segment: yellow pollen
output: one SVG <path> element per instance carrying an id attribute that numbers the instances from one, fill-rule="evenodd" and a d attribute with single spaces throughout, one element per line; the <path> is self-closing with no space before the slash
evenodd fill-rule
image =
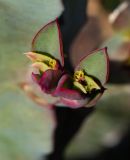
<path id="1" fill-rule="evenodd" d="M 76 71 L 74 74 L 74 78 L 76 82 L 77 80 L 77 82 L 81 80 L 84 80 L 85 76 L 83 71 L 82 70 L 78 70 L 80 71 Z"/>
<path id="2" fill-rule="evenodd" d="M 53 69 L 57 68 L 56 67 L 56 63 L 57 64 L 56 60 L 52 59 L 50 60 L 49 61 L 49 66 Z"/>

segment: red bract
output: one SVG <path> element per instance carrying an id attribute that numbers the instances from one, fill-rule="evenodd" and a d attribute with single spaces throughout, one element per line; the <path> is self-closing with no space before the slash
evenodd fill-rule
<path id="1" fill-rule="evenodd" d="M 60 101 L 56 104 L 61 106 L 64 105 L 73 108 L 84 107 L 82 106 L 90 107 L 95 105 L 103 93 L 104 91 L 104 85 L 108 78 L 109 66 L 108 62 L 107 48 L 100 49 L 102 50 L 97 50 L 91 53 L 87 56 L 83 58 L 77 66 L 74 71 L 74 75 L 67 73 L 64 68 L 64 60 L 62 48 L 61 34 L 58 26 L 57 19 L 44 27 L 37 33 L 33 41 L 32 46 L 32 52 L 26 53 L 27 57 L 33 61 L 33 66 L 39 70 L 39 74 L 32 73 L 32 77 L 35 82 L 41 87 L 42 91 L 55 97 L 60 97 Z"/>
<path id="2" fill-rule="evenodd" d="M 53 93 L 53 96 L 58 96 L 72 100 L 75 100 L 73 99 L 78 100 L 85 99 L 85 94 L 82 94 L 84 93 L 78 91 L 78 90 L 71 89 L 70 86 L 70 85 L 72 86 L 71 80 L 72 81 L 70 76 L 68 74 L 64 74 L 60 79 L 58 83 L 57 87 Z"/>
<path id="3" fill-rule="evenodd" d="M 50 70 L 45 71 L 41 76 L 37 74 L 32 73 L 32 76 L 35 82 L 40 85 L 41 88 L 45 93 L 50 94 L 54 91 L 62 74 L 62 71 L 60 70 L 52 70 L 48 69 Z"/>

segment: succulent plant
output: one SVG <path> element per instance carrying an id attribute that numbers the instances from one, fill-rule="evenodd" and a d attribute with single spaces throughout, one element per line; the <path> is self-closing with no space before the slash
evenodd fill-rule
<path id="1" fill-rule="evenodd" d="M 88 55 L 81 59 L 81 60 L 72 73 L 66 70 L 64 66 L 64 60 L 61 34 L 57 19 L 44 26 L 38 33 L 37 33 L 33 40 L 32 45 L 32 50 L 24 54 L 33 62 L 32 66 L 39 71 L 36 73 L 32 73 L 32 77 L 35 82 L 39 85 L 44 93 L 50 94 L 55 97 L 60 97 L 60 101 L 55 105 L 65 106 L 63 105 L 73 108 L 77 108 L 85 106 L 86 107 L 90 107 L 95 105 L 105 90 L 104 85 L 108 79 L 109 69 L 109 62 L 107 52 L 107 48 L 102 49 L 94 51 Z"/>

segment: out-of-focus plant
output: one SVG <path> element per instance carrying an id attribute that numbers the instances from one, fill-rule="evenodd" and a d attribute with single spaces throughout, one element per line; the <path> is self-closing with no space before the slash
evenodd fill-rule
<path id="1" fill-rule="evenodd" d="M 83 26 L 79 33 L 74 40 L 71 46 L 70 51 L 71 58 L 73 66 L 75 66 L 81 57 L 95 49 L 100 48 L 102 48 L 102 46 L 107 46 L 109 49 L 109 55 L 110 59 L 116 61 L 125 62 L 126 60 L 129 56 L 129 38 L 130 20 L 129 22 L 130 16 L 130 2 L 125 0 L 123 1 L 119 1 L 121 0 L 107 2 L 106 0 L 88 0 L 87 11 L 88 18 L 88 22 Z"/>
<path id="2" fill-rule="evenodd" d="M 38 32 L 33 40 L 32 47 L 32 51 L 24 54 L 33 62 L 32 66 L 37 68 L 37 73 L 32 73 L 32 77 L 35 82 L 39 85 L 43 92 L 50 94 L 55 97 L 60 97 L 59 102 L 55 103 L 55 105 L 66 105 L 69 107 L 76 108 L 84 106 L 89 107 L 94 106 L 105 90 L 104 85 L 108 78 L 109 67 L 108 66 L 108 57 L 106 48 L 100 49 L 102 50 L 97 50 L 84 57 L 76 67 L 73 73 L 69 73 L 64 67 L 64 59 L 63 55 L 61 35 L 59 27 L 57 20 L 51 22 L 44 27 Z"/>

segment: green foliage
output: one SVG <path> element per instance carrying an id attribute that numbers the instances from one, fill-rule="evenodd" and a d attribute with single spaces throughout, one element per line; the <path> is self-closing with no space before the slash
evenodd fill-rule
<path id="1" fill-rule="evenodd" d="M 77 135 L 75 136 L 67 150 L 67 157 L 79 157 L 96 155 L 104 149 L 104 146 L 108 147 L 112 146 L 117 145 L 120 140 L 123 136 L 125 131 L 127 131 L 127 129 L 130 119 L 130 107 L 129 109 L 130 100 L 129 95 L 130 97 L 130 85 L 109 85 L 106 87 L 110 89 L 109 90 L 105 92 L 104 96 L 102 96 L 102 98 L 99 102 L 96 107 L 96 109 L 88 119 L 86 119 Z"/>
<path id="2" fill-rule="evenodd" d="M 61 5 L 59 0 L 24 0 L 20 1 L 16 0 L 0 0 L 0 64 L 0 160 L 35 160 L 39 158 L 45 153 L 49 152 L 51 148 L 51 131 L 53 124 L 51 118 L 50 113 L 46 110 L 41 109 L 28 98 L 17 86 L 17 82 L 25 80 L 27 72 L 28 66 L 27 60 L 22 53 L 25 52 L 30 51 L 30 44 L 34 36 L 38 30 L 40 28 L 48 22 L 54 19 L 61 13 L 62 9 Z M 46 123 L 43 125 L 44 121 Z"/>
<path id="3" fill-rule="evenodd" d="M 47 53 L 49 54 L 56 59 L 58 59 L 61 63 L 63 66 L 62 58 L 63 58 L 61 54 L 62 54 L 62 40 L 60 39 L 60 35 L 57 22 L 55 21 L 53 22 L 52 22 L 47 25 L 41 29 L 35 37 L 33 41 L 32 48 L 32 50 L 40 53 Z"/>
<path id="4" fill-rule="evenodd" d="M 102 49 L 102 50 L 95 51 L 91 54 L 90 54 L 85 58 L 82 60 L 81 61 L 78 66 L 77 69 L 81 69 L 85 70 L 85 72 L 89 75 L 93 76 L 99 79 L 102 84 L 104 84 L 106 82 L 108 71 L 108 61 L 106 53 L 106 49 Z"/>
<path id="5" fill-rule="evenodd" d="M 49 152 L 51 148 L 51 134 L 53 127 L 53 122 L 51 114 L 49 110 L 43 109 L 37 106 L 21 91 L 16 87 L 8 87 L 8 92 L 5 92 L 0 95 L 0 159 L 7 160 L 18 160 L 16 159 L 24 160 L 26 159 L 31 160 L 35 160 L 39 158 L 45 153 Z"/>
<path id="6" fill-rule="evenodd" d="M 27 65 L 27 61 L 25 57 L 21 54 L 24 52 L 30 51 L 30 44 L 34 36 L 38 30 L 48 22 L 54 19 L 61 13 L 62 9 L 61 5 L 59 0 L 53 0 L 55 1 L 47 0 L 27 0 L 29 1 L 24 0 L 20 1 L 14 0 L 0 0 L 0 50 L 0 74 L 2 74 L 0 82 L 4 82 L 8 80 L 9 81 L 13 79 L 14 81 L 14 75 L 15 77 L 15 81 L 17 76 L 18 79 L 20 75 L 23 75 L 20 73 L 20 74 L 17 72 L 22 72 L 25 69 Z"/>

